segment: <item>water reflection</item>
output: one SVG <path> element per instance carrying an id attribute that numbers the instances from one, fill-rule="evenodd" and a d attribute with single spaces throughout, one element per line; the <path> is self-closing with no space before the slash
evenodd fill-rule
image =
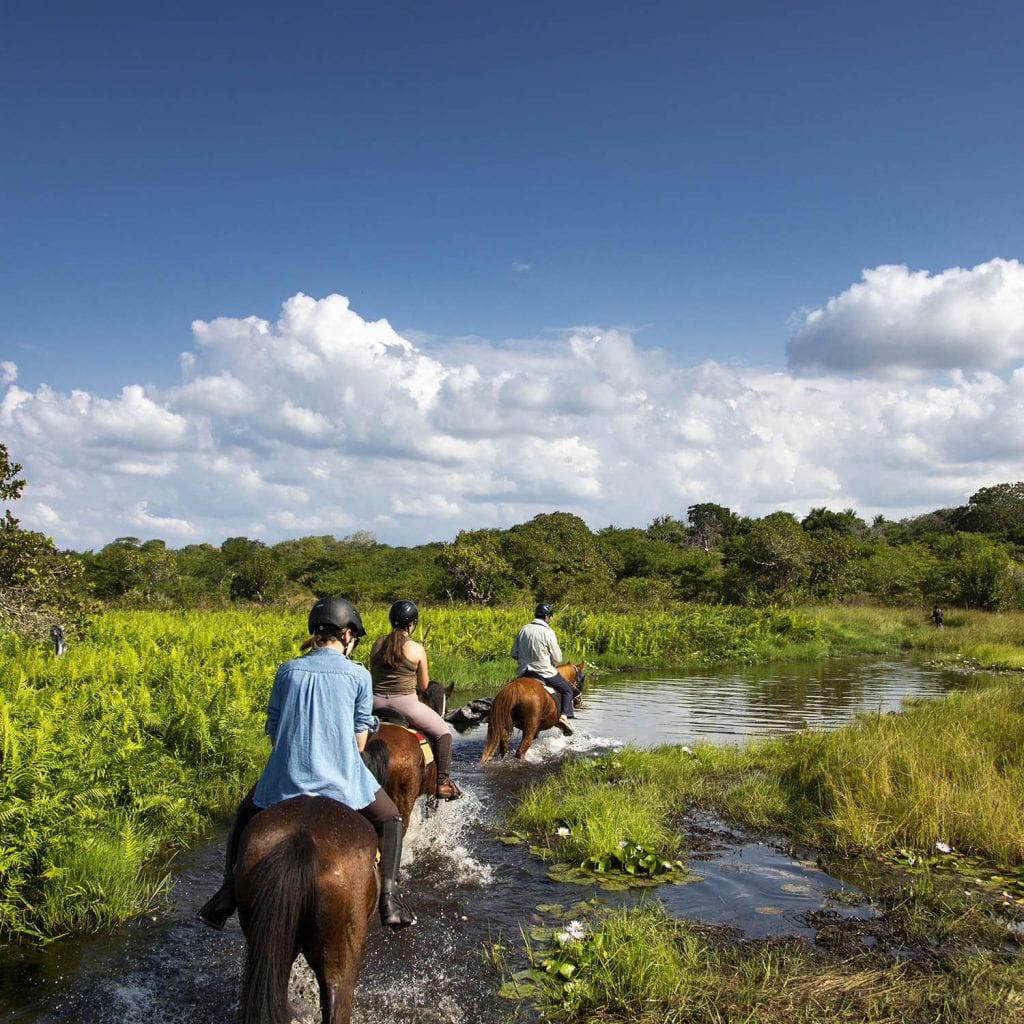
<path id="1" fill-rule="evenodd" d="M 735 742 L 746 737 L 775 735 L 811 728 L 833 728 L 862 711 L 897 711 L 906 696 L 934 696 L 963 685 L 964 675 L 948 670 L 927 668 L 900 661 L 871 661 L 848 658 L 814 663 L 703 671 L 699 674 L 679 677 L 621 674 L 591 677 L 582 719 L 588 731 L 618 741 L 650 746 L 703 739 L 713 742 Z"/>

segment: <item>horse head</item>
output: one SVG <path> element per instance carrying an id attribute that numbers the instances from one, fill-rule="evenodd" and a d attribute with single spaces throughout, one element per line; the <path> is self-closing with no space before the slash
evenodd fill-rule
<path id="1" fill-rule="evenodd" d="M 454 691 L 455 687 L 454 683 L 445 686 L 440 682 L 431 680 L 425 690 L 418 692 L 419 700 L 444 718 L 446 714 L 448 699 Z"/>

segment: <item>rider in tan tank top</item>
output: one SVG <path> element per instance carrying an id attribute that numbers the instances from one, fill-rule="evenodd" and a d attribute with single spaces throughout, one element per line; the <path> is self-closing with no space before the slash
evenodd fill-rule
<path id="1" fill-rule="evenodd" d="M 369 661 L 374 694 L 389 696 L 415 695 L 417 691 L 417 673 L 418 663 L 410 660 L 403 653 L 399 667 L 391 667 L 383 661 L 383 644 L 372 649 Z"/>
<path id="2" fill-rule="evenodd" d="M 426 653 L 422 645 L 409 637 L 418 622 L 418 610 L 411 600 L 398 600 L 392 606 L 389 613 L 392 632 L 374 641 L 369 660 L 373 692 L 373 710 L 388 709 L 401 712 L 414 728 L 424 733 L 434 743 L 437 777 L 436 794 L 439 799 L 456 799 L 462 795 L 460 788 L 451 780 L 452 732 L 442 717 L 418 699 L 417 693 L 426 689 L 430 681 Z"/>

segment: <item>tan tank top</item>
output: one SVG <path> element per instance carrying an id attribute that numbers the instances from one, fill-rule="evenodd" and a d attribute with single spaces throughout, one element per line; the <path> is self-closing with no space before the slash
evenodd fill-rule
<path id="1" fill-rule="evenodd" d="M 370 655 L 370 668 L 373 693 L 389 696 L 400 696 L 416 693 L 416 675 L 417 665 L 403 655 L 401 666 L 395 668 L 385 665 L 382 659 L 382 647 Z"/>

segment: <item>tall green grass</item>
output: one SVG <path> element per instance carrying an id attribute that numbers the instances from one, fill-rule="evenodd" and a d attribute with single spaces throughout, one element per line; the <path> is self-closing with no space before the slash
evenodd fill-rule
<path id="1" fill-rule="evenodd" d="M 527 945 L 531 968 L 515 973 L 501 991 L 510 998 L 531 999 L 545 1018 L 574 1024 L 830 1024 L 1005 1024 L 1024 1020 L 1024 962 L 1019 958 L 976 954 L 949 956 L 942 965 L 876 957 L 867 952 L 840 959 L 824 957 L 802 942 L 732 942 L 712 930 L 668 917 L 660 907 L 650 903 L 612 913 L 594 922 L 577 922 L 576 938 L 555 927 L 549 939 L 532 938 Z"/>
<path id="2" fill-rule="evenodd" d="M 625 827 L 657 844 L 689 805 L 715 805 L 728 816 L 755 826 L 780 831 L 800 841 L 842 853 L 886 857 L 904 849 L 931 852 L 939 842 L 997 865 L 1016 866 L 1024 861 L 1024 691 L 1015 677 L 941 698 L 910 701 L 901 714 L 866 714 L 834 731 L 811 731 L 735 747 L 698 743 L 692 749 L 670 746 L 649 750 L 628 747 L 612 755 L 568 762 L 553 776 L 526 791 L 507 819 L 509 827 L 537 834 L 558 858 L 584 860 L 630 836 L 623 834 Z M 569 830 L 569 836 L 557 835 L 559 825 Z M 618 819 L 619 806 L 631 808 Z"/>

